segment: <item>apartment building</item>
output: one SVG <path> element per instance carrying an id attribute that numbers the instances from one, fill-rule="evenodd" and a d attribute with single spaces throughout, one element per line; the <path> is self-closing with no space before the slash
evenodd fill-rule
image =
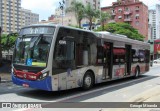
<path id="1" fill-rule="evenodd" d="M 31 10 L 26 9 L 22 8 L 22 17 L 24 17 L 25 23 L 24 21 L 24 26 L 27 26 L 33 24 L 37 24 L 39 21 L 39 14 L 34 13 L 33 14 Z"/>
<path id="2" fill-rule="evenodd" d="M 23 27 L 23 22 L 21 22 L 21 0 L 0 0 L 0 25 L 2 28 L 3 33 L 18 32 L 21 27 L 22 25 Z"/>
<path id="3" fill-rule="evenodd" d="M 148 36 L 149 40 L 157 39 L 156 38 L 156 10 L 149 10 L 149 31 Z"/>
<path id="4" fill-rule="evenodd" d="M 82 4 L 87 5 L 87 4 L 91 4 L 92 7 L 97 10 L 100 10 L 100 0 L 76 0 L 82 2 Z M 71 4 L 73 0 L 66 0 L 65 4 L 66 8 L 71 6 Z"/>
<path id="5" fill-rule="evenodd" d="M 117 0 L 117 2 L 114 2 L 113 1 L 112 6 L 106 7 L 101 8 L 102 11 L 111 13 L 113 22 L 123 22 L 127 23 L 131 25 L 138 30 L 140 34 L 142 34 L 145 38 L 145 40 L 148 40 L 148 6 L 147 6 L 142 2 L 141 2 L 138 0 Z"/>

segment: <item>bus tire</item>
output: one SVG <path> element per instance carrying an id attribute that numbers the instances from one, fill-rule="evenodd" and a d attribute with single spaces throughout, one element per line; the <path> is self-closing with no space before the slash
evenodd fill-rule
<path id="1" fill-rule="evenodd" d="M 94 84 L 94 77 L 92 73 L 93 72 L 87 71 L 84 76 L 83 79 L 83 83 L 82 87 L 84 90 L 88 90 L 92 88 Z"/>
<path id="2" fill-rule="evenodd" d="M 134 78 L 138 78 L 140 73 L 140 71 L 139 67 L 136 67 L 135 74 Z"/>

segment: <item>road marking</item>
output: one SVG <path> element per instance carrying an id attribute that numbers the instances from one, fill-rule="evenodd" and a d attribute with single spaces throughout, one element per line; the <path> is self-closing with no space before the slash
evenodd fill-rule
<path id="1" fill-rule="evenodd" d="M 97 89 L 90 91 L 86 92 L 82 92 L 82 93 L 71 96 L 65 98 L 54 100 L 56 101 L 49 101 L 52 102 L 62 102 L 67 100 L 76 98 L 82 96 L 93 93 L 104 90 L 111 88 L 112 88 L 123 85 L 133 82 L 134 82 L 148 78 L 152 77 L 150 76 L 147 77 L 138 79 L 137 79 L 130 81 L 119 84 L 114 85 L 110 86 Z M 160 75 L 160 74 L 156 74 L 156 75 Z"/>

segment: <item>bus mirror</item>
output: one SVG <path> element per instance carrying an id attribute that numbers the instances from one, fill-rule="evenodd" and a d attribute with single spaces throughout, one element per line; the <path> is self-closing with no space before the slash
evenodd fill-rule
<path id="1" fill-rule="evenodd" d="M 59 40 L 59 44 L 62 45 L 66 45 L 66 41 L 64 40 Z"/>

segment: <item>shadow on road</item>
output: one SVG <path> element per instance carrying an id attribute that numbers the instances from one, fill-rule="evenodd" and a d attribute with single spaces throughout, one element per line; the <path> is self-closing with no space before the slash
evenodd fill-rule
<path id="1" fill-rule="evenodd" d="M 77 97 L 76 100 L 77 101 L 75 101 L 71 99 L 69 99 L 62 102 L 77 102 L 82 101 L 95 97 L 105 94 L 130 86 L 135 85 L 139 83 L 144 82 L 158 77 L 160 76 L 155 76 L 141 75 L 138 79 L 137 78 L 135 82 L 135 79 L 131 78 L 129 78 L 118 80 L 113 81 L 99 84 L 95 85 L 95 87 L 91 90 L 89 91 L 95 91 L 93 90 L 103 88 L 103 90 L 98 91 L 84 95 L 85 96 Z M 16 93 L 18 96 L 22 96 L 35 99 L 46 101 L 56 101 L 58 99 L 62 99 L 62 98 L 71 96 L 85 92 L 87 92 L 88 91 L 84 91 L 80 88 L 76 88 L 76 89 L 69 90 L 56 92 L 51 92 L 39 90 L 23 90 Z M 111 87 L 109 86 L 113 86 L 114 87 Z M 114 86 L 115 84 L 117 86 Z"/>

